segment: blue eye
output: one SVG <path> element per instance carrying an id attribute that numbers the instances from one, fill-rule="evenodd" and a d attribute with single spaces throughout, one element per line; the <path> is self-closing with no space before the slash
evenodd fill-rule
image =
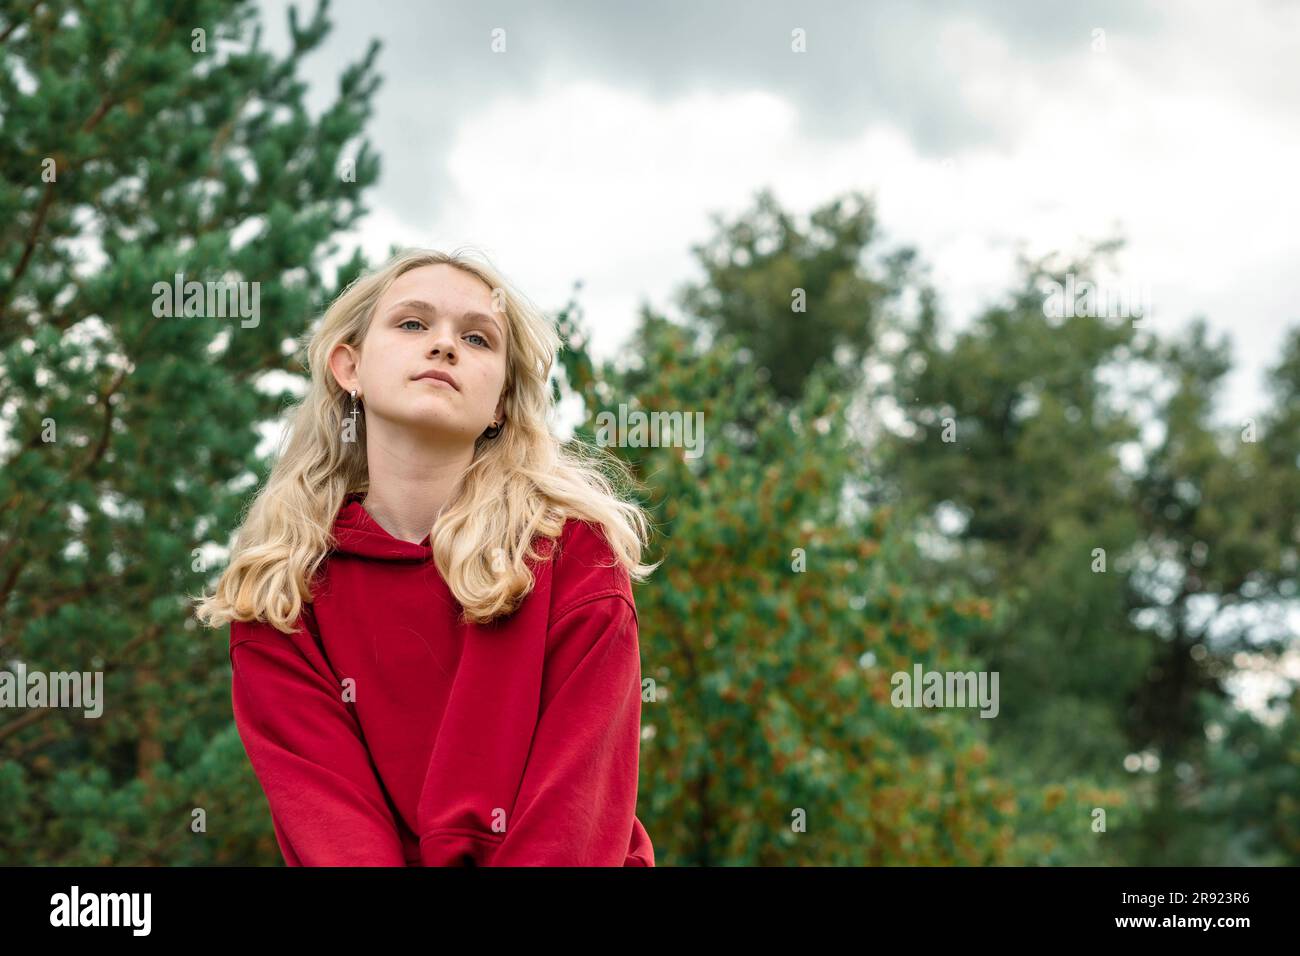
<path id="1" fill-rule="evenodd" d="M 399 330 L 411 324 L 415 324 L 421 331 L 424 328 L 423 323 L 417 319 L 412 318 L 401 321 L 398 326 Z M 491 343 L 487 338 L 479 333 L 469 333 L 466 337 L 467 339 L 472 337 L 480 340 L 482 344 L 480 347 L 490 347 Z"/>

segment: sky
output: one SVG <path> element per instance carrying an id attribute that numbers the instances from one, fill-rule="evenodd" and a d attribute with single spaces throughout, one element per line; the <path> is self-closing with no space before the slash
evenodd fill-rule
<path id="1" fill-rule="evenodd" d="M 1300 4 L 1275 0 L 1233 2 L 805 2 L 430 2 L 426 0 L 334 0 L 331 35 L 302 63 L 313 114 L 334 100 L 340 73 L 378 37 L 380 85 L 367 135 L 384 163 L 381 182 L 366 195 L 371 212 L 345 242 L 381 259 L 392 244 L 480 250 L 543 309 L 560 309 L 581 280 L 580 300 L 598 358 L 619 355 L 643 302 L 675 316 L 674 290 L 702 276 L 690 248 L 714 235 L 713 216 L 734 220 L 765 186 L 802 222 L 811 210 L 853 189 L 874 195 L 886 245 L 914 245 L 940 289 L 946 320 L 958 329 L 1013 285 L 1018 254 L 1072 253 L 1111 236 L 1126 239 L 1112 283 L 1150 302 L 1149 329 L 1172 334 L 1198 315 L 1229 340 L 1236 367 L 1217 405 L 1221 420 L 1238 423 L 1266 403 L 1263 375 L 1300 311 L 1287 289 L 1300 255 L 1300 193 L 1288 171 L 1300 166 Z M 265 44 L 287 49 L 287 2 L 262 0 Z M 804 53 L 791 50 L 795 30 L 802 31 Z M 302 21 L 315 6 L 298 3 Z"/>

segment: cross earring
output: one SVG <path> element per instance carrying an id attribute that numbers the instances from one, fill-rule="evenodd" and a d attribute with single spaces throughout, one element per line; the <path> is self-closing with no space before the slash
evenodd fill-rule
<path id="1" fill-rule="evenodd" d="M 351 390 L 352 405 L 352 416 L 355 420 L 358 411 L 357 396 L 357 390 L 355 389 Z"/>

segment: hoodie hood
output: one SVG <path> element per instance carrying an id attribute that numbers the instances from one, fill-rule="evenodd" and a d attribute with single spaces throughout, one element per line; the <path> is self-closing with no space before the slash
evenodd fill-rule
<path id="1" fill-rule="evenodd" d="M 395 538 L 372 518 L 361 504 L 362 495 L 359 491 L 347 494 L 337 515 L 333 530 L 335 541 L 334 552 L 370 559 L 394 561 L 428 561 L 432 559 L 432 551 L 428 534 L 419 544 Z"/>

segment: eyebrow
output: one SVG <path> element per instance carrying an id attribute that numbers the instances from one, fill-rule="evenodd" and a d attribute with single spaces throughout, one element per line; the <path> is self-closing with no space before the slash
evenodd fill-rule
<path id="1" fill-rule="evenodd" d="M 399 310 L 412 310 L 430 314 L 437 314 L 438 310 L 436 306 L 426 301 L 413 299 L 398 302 L 388 310 L 388 316 Z M 498 322 L 491 316 L 481 312 L 470 311 L 462 314 L 462 320 L 466 319 L 486 322 L 492 325 L 497 334 L 504 339 L 504 334 Z"/>

